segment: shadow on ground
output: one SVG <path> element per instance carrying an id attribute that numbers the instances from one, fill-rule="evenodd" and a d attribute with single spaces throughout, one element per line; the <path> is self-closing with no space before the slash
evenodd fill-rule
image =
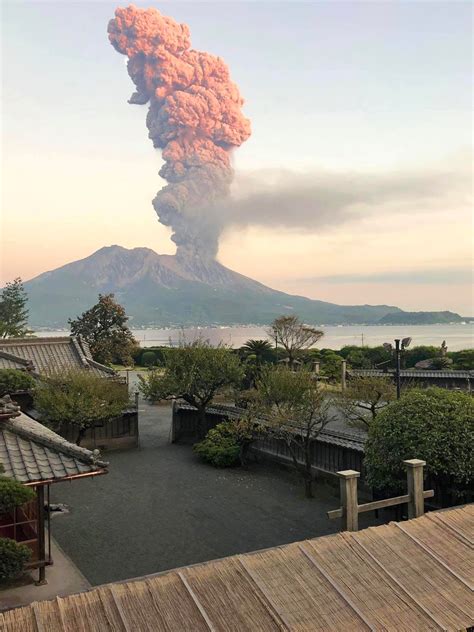
<path id="1" fill-rule="evenodd" d="M 92 585 L 148 574 L 176 567 L 273 546 L 335 532 L 339 529 L 338 521 L 328 521 L 326 511 L 339 506 L 337 490 L 326 485 L 316 485 L 316 498 L 307 501 L 303 496 L 302 484 L 291 473 L 276 466 L 256 464 L 246 471 L 238 468 L 219 470 L 203 464 L 195 457 L 190 446 L 169 444 L 171 411 L 169 406 L 153 406 L 140 402 L 140 433 L 141 449 L 107 454 L 111 469 L 106 476 L 60 484 L 52 487 L 52 502 L 68 503 L 72 512 L 54 519 L 52 527 L 54 536 Z M 370 517 L 364 513 L 362 526 L 367 525 Z"/>

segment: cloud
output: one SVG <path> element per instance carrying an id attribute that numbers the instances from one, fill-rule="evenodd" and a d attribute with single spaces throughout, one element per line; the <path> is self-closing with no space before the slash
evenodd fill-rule
<path id="1" fill-rule="evenodd" d="M 442 210 L 449 211 L 457 206 L 466 204 L 472 187 L 472 180 L 464 160 L 461 164 L 454 161 L 452 165 L 443 165 L 424 169 L 395 171 L 390 173 L 333 172 L 317 171 L 309 173 L 299 173 L 283 170 L 267 170 L 238 174 L 234 185 L 232 198 L 226 205 L 224 216 L 228 226 L 257 226 L 309 231 L 337 226 L 351 221 L 400 213 L 430 213 Z"/>
<path id="2" fill-rule="evenodd" d="M 331 284 L 362 284 L 369 283 L 422 285 L 430 284 L 463 284 L 472 283 L 473 275 L 471 268 L 467 267 L 463 268 L 418 270 L 385 272 L 376 274 L 347 274 L 323 276 L 300 279 L 303 282 L 319 282 Z"/>

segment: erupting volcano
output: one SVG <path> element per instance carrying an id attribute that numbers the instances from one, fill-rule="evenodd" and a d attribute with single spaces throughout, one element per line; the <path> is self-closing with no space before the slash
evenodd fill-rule
<path id="1" fill-rule="evenodd" d="M 153 204 L 161 223 L 172 228 L 178 256 L 213 259 L 217 253 L 219 235 L 225 222 L 220 217 L 219 203 L 228 196 L 233 174 L 231 163 L 231 151 L 250 137 L 250 123 L 241 112 L 243 100 L 236 85 L 230 80 L 228 67 L 219 57 L 190 48 L 190 33 L 188 27 L 160 14 L 155 8 L 141 9 L 132 5 L 127 8 L 118 8 L 108 26 L 109 39 L 116 50 L 128 57 L 128 72 L 137 89 L 128 101 L 133 104 L 150 104 L 146 121 L 153 147 L 161 149 L 165 163 L 159 173 L 168 183 L 154 198 Z"/>

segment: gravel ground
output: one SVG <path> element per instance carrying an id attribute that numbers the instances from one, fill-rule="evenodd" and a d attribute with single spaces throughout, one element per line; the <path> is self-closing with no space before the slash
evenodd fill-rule
<path id="1" fill-rule="evenodd" d="M 338 521 L 328 521 L 325 511 L 338 507 L 337 490 L 322 484 L 316 486 L 316 498 L 308 500 L 303 497 L 303 486 L 294 474 L 277 466 L 253 465 L 249 470 L 235 469 L 218 470 L 201 463 L 187 445 L 169 444 L 171 411 L 169 406 L 152 406 L 140 401 L 140 449 L 106 454 L 111 469 L 106 476 L 60 484 L 52 487 L 52 502 L 67 503 L 71 513 L 55 517 L 52 526 L 53 535 L 92 585 L 139 576 L 167 569 L 327 534 L 339 530 Z M 362 514 L 363 527 L 371 516 Z"/>

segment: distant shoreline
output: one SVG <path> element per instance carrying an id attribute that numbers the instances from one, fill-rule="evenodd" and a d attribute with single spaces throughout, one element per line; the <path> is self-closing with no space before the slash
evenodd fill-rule
<path id="1" fill-rule="evenodd" d="M 440 346 L 444 339 L 450 351 L 474 348 L 474 322 L 466 323 L 415 325 L 318 325 L 325 333 L 317 347 L 337 350 L 346 345 L 363 346 L 377 346 L 386 342 L 392 342 L 396 338 L 403 338 L 408 336 L 412 338 L 412 346 L 429 345 Z M 224 343 L 234 347 L 240 347 L 249 339 L 267 338 L 265 326 L 248 324 L 235 326 L 222 326 L 216 325 L 197 327 L 167 327 L 155 328 L 151 327 L 135 328 L 131 325 L 132 332 L 143 347 L 177 345 L 182 338 L 191 339 L 198 337 L 209 339 L 212 344 Z M 69 329 L 36 329 L 35 333 L 40 336 L 49 336 L 53 337 L 69 335 Z"/>

